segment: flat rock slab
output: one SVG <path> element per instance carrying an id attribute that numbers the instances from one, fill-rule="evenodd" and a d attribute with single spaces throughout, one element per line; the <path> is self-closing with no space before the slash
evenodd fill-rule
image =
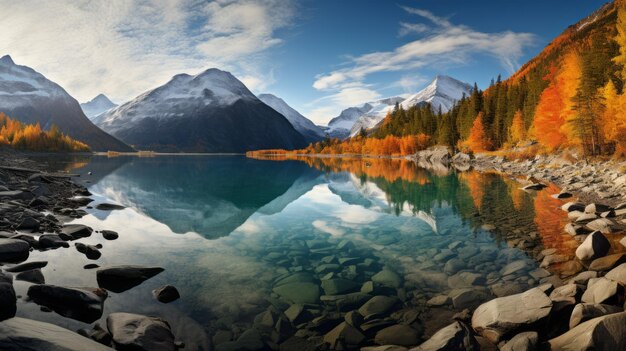
<path id="1" fill-rule="evenodd" d="M 614 254 L 599 258 L 592 261 L 589 267 L 589 270 L 596 271 L 607 271 L 612 269 L 623 263 L 626 263 L 626 254 L 618 253 L 620 254 Z"/>
<path id="2" fill-rule="evenodd" d="M 540 321 L 549 315 L 552 308 L 552 302 L 548 296 L 541 290 L 537 288 L 533 288 L 523 293 L 494 299 L 479 306 L 474 313 L 472 317 L 472 326 L 476 332 L 496 344 L 504 337 L 511 334 L 520 329 L 528 327 Z"/>
<path id="3" fill-rule="evenodd" d="M 105 203 L 101 203 L 97 205 L 96 204 L 96 209 L 101 210 L 107 211 L 116 210 L 121 210 L 125 208 L 125 206 L 115 204 Z"/>
<path id="4" fill-rule="evenodd" d="M 552 350 L 599 350 L 626 351 L 626 312 L 612 314 L 592 319 L 579 325 L 560 336 L 550 340 L 549 343 Z"/>
<path id="5" fill-rule="evenodd" d="M 73 240 L 81 238 L 88 237 L 93 233 L 93 229 L 85 225 L 77 224 L 67 224 L 62 227 L 61 232 L 69 237 Z"/>
<path id="6" fill-rule="evenodd" d="M 31 261 L 33 262 L 29 262 L 17 265 L 3 269 L 7 272 L 17 273 L 34 269 L 43 268 L 47 266 L 48 262 L 46 261 Z"/>
<path id="7" fill-rule="evenodd" d="M 177 348 L 174 341 L 174 336 L 171 331 L 170 326 L 163 320 L 159 318 L 149 317 L 137 314 L 125 313 L 111 313 L 107 318 L 107 327 L 118 350 L 164 351 L 175 351 Z"/>
<path id="8" fill-rule="evenodd" d="M 0 322 L 0 350 L 7 351 L 41 350 L 52 351 L 82 351 L 86 350 L 95 351 L 112 351 L 113 349 L 96 342 L 67 329 L 62 328 L 52 324 L 16 317 L 11 319 Z"/>
<path id="9" fill-rule="evenodd" d="M 139 285 L 144 281 L 164 271 L 164 269 L 159 267 L 149 267 L 129 265 L 119 266 L 107 267 L 98 269 L 96 274 L 99 287 L 106 289 L 113 292 L 120 293 Z"/>
<path id="10" fill-rule="evenodd" d="M 102 316 L 103 305 L 108 295 L 106 290 L 98 288 L 71 288 L 52 285 L 41 284 L 30 286 L 27 293 L 28 297 L 38 304 L 49 308 L 63 316 L 81 321 L 87 323 L 92 323 Z"/>

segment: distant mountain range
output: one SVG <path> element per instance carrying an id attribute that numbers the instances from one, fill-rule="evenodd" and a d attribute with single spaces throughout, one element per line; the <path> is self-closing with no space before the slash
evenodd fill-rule
<path id="1" fill-rule="evenodd" d="M 292 125 L 287 118 L 261 101 L 240 81 L 230 73 L 213 68 L 194 76 L 183 74 L 176 75 L 166 84 L 144 93 L 134 99 L 95 117 L 93 121 L 99 127 L 139 149 L 178 152 L 243 152 L 251 150 L 276 148 L 295 149 L 306 146 L 306 139 Z"/>
<path id="2" fill-rule="evenodd" d="M 22 122 L 32 124 L 39 123 L 43 129 L 48 129 L 55 124 L 60 130 L 73 138 L 88 144 L 95 151 L 132 151 L 132 148 L 121 141 L 104 132 L 93 124 L 84 114 L 78 102 L 61 87 L 29 67 L 16 65 L 9 55 L 0 58 L 0 110 L 9 116 Z"/>
<path id="3" fill-rule="evenodd" d="M 261 94 L 257 96 L 264 103 L 283 115 L 293 125 L 295 129 L 303 135 L 309 143 L 322 140 L 325 136 L 325 134 L 323 130 L 290 106 L 282 99 L 272 94 Z"/>
<path id="4" fill-rule="evenodd" d="M 448 76 L 438 75 L 427 87 L 417 93 L 406 98 L 400 97 L 392 97 L 367 103 L 359 107 L 353 107 L 343 110 L 340 115 L 332 119 L 325 130 L 328 135 L 335 138 L 344 139 L 358 134 L 362 129 L 366 130 L 370 130 L 376 127 L 394 107 L 396 102 L 405 109 L 421 104 L 430 103 L 434 112 L 441 110 L 444 113 L 450 110 L 455 103 L 461 99 L 464 95 L 468 96 L 472 92 L 472 87 L 468 84 L 455 79 Z"/>
<path id="5" fill-rule="evenodd" d="M 103 94 L 100 94 L 91 100 L 85 103 L 81 103 L 80 106 L 83 111 L 88 118 L 91 119 L 115 107 L 119 106 L 111 101 L 108 97 Z"/>

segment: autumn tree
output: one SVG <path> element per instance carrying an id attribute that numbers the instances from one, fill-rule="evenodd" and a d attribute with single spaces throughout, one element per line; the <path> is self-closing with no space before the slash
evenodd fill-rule
<path id="1" fill-rule="evenodd" d="M 482 152 L 486 151 L 491 150 L 492 146 L 491 140 L 487 137 L 483 121 L 484 115 L 481 111 L 476 117 L 474 121 L 468 138 L 464 144 L 468 148 L 473 152 Z"/>
<path id="2" fill-rule="evenodd" d="M 512 122 L 509 135 L 509 139 L 511 143 L 516 144 L 526 139 L 526 129 L 525 129 L 523 116 L 521 110 L 518 110 L 515 114 Z"/>

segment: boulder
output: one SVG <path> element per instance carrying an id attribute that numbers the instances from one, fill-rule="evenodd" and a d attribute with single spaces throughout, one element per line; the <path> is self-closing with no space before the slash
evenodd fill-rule
<path id="1" fill-rule="evenodd" d="M 623 263 L 609 271 L 605 276 L 605 278 L 612 280 L 626 286 L 626 263 Z"/>
<path id="2" fill-rule="evenodd" d="M 377 332 L 374 339 L 375 343 L 382 345 L 391 345 L 412 346 L 418 344 L 420 339 L 418 332 L 414 329 L 406 325 L 401 324 L 397 324 L 383 329 Z"/>
<path id="3" fill-rule="evenodd" d="M 585 205 L 579 202 L 567 202 L 561 206 L 561 209 L 567 212 L 578 211 L 582 212 L 585 208 Z"/>
<path id="4" fill-rule="evenodd" d="M 95 260 L 99 259 L 101 257 L 101 253 L 96 246 L 83 244 L 84 243 L 75 243 L 76 250 L 84 254 L 88 259 Z"/>
<path id="5" fill-rule="evenodd" d="M 577 224 L 571 223 L 567 223 L 564 228 L 567 233 L 573 236 L 579 235 L 586 234 L 590 232 L 590 230 L 583 226 Z"/>
<path id="6" fill-rule="evenodd" d="M 17 299 L 15 291 L 13 287 L 12 278 L 11 276 L 0 272 L 0 321 L 3 320 L 14 317 L 16 313 L 16 307 Z"/>
<path id="7" fill-rule="evenodd" d="M 330 345 L 330 348 L 334 350 L 341 349 L 353 349 L 359 346 L 366 338 L 359 330 L 344 321 L 338 325 L 324 336 L 323 340 Z"/>
<path id="8" fill-rule="evenodd" d="M 16 228 L 18 230 L 32 231 L 36 231 L 38 230 L 40 226 L 40 222 L 36 219 L 32 217 L 28 216 L 27 216 L 23 218 L 22 219 Z"/>
<path id="9" fill-rule="evenodd" d="M 523 293 L 494 299 L 479 306 L 474 313 L 472 317 L 472 326 L 476 332 L 494 343 L 498 343 L 503 338 L 514 333 L 519 330 L 527 328 L 540 322 L 549 315 L 552 308 L 552 302 L 548 296 L 541 290 L 537 288 L 533 288 Z"/>
<path id="10" fill-rule="evenodd" d="M 324 291 L 326 295 L 337 295 L 357 291 L 361 286 L 360 284 L 351 280 L 343 279 L 339 278 L 335 279 L 322 280 L 321 286 Z"/>
<path id="11" fill-rule="evenodd" d="M 92 234 L 93 230 L 89 227 L 85 225 L 79 224 L 67 224 L 62 227 L 61 231 L 63 234 L 68 236 L 71 240 L 75 240 L 81 238 L 88 237 Z"/>
<path id="12" fill-rule="evenodd" d="M 595 231 L 587 236 L 587 237 L 579 247 L 577 248 L 576 253 L 577 258 L 583 261 L 590 260 L 605 256 L 609 252 L 611 245 L 608 239 L 599 231 Z"/>
<path id="13" fill-rule="evenodd" d="M 598 231 L 607 234 L 612 232 L 612 229 L 615 224 L 614 222 L 607 218 L 599 218 L 594 220 L 593 220 L 585 225 L 589 230 Z"/>
<path id="14" fill-rule="evenodd" d="M 486 300 L 490 299 L 492 297 L 488 290 L 484 288 L 475 287 L 477 288 L 470 288 L 454 289 L 450 291 L 449 295 L 452 301 L 453 305 L 456 310 L 473 309 L 479 305 Z"/>
<path id="15" fill-rule="evenodd" d="M 587 285 L 588 281 L 592 278 L 597 278 L 598 274 L 597 272 L 593 271 L 584 271 L 572 278 L 568 281 L 568 284 L 578 284 Z"/>
<path id="16" fill-rule="evenodd" d="M 607 315 L 592 319 L 579 325 L 560 336 L 549 340 L 549 345 L 552 350 L 597 350 L 626 351 L 626 312 Z"/>
<path id="17" fill-rule="evenodd" d="M 96 209 L 105 211 L 120 210 L 124 209 L 125 207 L 121 205 L 106 203 L 101 203 L 97 205 L 96 204 Z"/>
<path id="18" fill-rule="evenodd" d="M 17 239 L 0 238 L 0 262 L 18 262 L 23 261 L 27 259 L 29 255 L 30 245 L 25 241 Z"/>
<path id="19" fill-rule="evenodd" d="M 42 273 L 40 268 L 36 268 L 36 269 L 29 270 L 18 273 L 15 277 L 16 280 L 25 281 L 36 284 L 45 284 L 45 279 Z"/>
<path id="20" fill-rule="evenodd" d="M 618 253 L 595 259 L 596 260 L 592 261 L 589 267 L 589 270 L 596 271 L 608 271 L 614 268 L 623 263 L 626 263 L 626 254 Z"/>
<path id="21" fill-rule="evenodd" d="M 180 298 L 180 295 L 178 291 L 174 286 L 170 285 L 166 285 L 159 288 L 153 290 L 152 292 L 155 298 L 160 302 L 164 303 L 168 303 L 176 300 Z"/>
<path id="22" fill-rule="evenodd" d="M 38 304 L 49 308 L 63 316 L 81 321 L 87 323 L 91 323 L 98 319 L 102 316 L 103 305 L 108 295 L 106 290 L 97 288 L 71 288 L 52 285 L 40 284 L 30 286 L 27 293 L 28 297 Z"/>
<path id="23" fill-rule="evenodd" d="M 371 280 L 383 286 L 394 288 L 398 288 L 401 287 L 403 282 L 401 277 L 395 272 L 388 269 L 384 269 L 371 277 Z"/>
<path id="24" fill-rule="evenodd" d="M 550 293 L 549 297 L 553 303 L 553 310 L 557 311 L 567 306 L 575 305 L 582 295 L 582 291 L 581 287 L 576 284 L 567 284 L 556 288 Z"/>
<path id="25" fill-rule="evenodd" d="M 384 314 L 391 310 L 399 301 L 398 298 L 385 296 L 379 295 L 381 296 L 375 296 L 369 300 L 358 309 L 358 311 L 366 320 L 372 317 Z"/>
<path id="26" fill-rule="evenodd" d="M 500 349 L 500 351 L 533 351 L 537 349 L 539 344 L 539 337 L 537 332 L 523 332 L 516 335 L 503 345 Z"/>
<path id="27" fill-rule="evenodd" d="M 443 328 L 438 331 L 429 339 L 415 348 L 411 349 L 411 351 L 443 351 L 454 350 L 463 351 L 480 350 L 479 346 L 471 331 L 464 323 L 457 321 Z"/>
<path id="28" fill-rule="evenodd" d="M 118 238 L 119 236 L 117 232 L 110 230 L 102 230 L 101 233 L 104 239 L 109 240 L 114 240 Z"/>
<path id="29" fill-rule="evenodd" d="M 53 249 L 62 247 L 69 248 L 70 244 L 65 241 L 57 234 L 44 234 L 39 237 L 39 248 L 44 249 Z"/>
<path id="30" fill-rule="evenodd" d="M 126 265 L 124 266 L 115 266 L 102 268 L 98 269 L 96 274 L 99 287 L 106 289 L 113 292 L 120 293 L 139 285 L 144 281 L 164 271 L 164 269 L 159 267 L 150 267 Z"/>
<path id="31" fill-rule="evenodd" d="M 23 318 L 17 317 L 0 322 L 0 350 L 9 351 L 39 350 L 44 351 L 82 351 L 86 350 L 93 351 L 112 351 L 113 349 L 71 331 L 52 324 L 32 320 Z"/>
<path id="32" fill-rule="evenodd" d="M 623 299 L 624 293 L 624 287 L 616 282 L 604 277 L 599 278 L 594 278 L 590 279 L 586 290 L 582 296 L 581 301 L 587 303 L 600 304 L 604 303 L 611 304 L 617 303 Z"/>
<path id="33" fill-rule="evenodd" d="M 317 284 L 309 282 L 294 282 L 274 287 L 273 291 L 289 302 L 297 304 L 315 304 L 319 302 L 320 290 L 319 286 Z"/>
<path id="34" fill-rule="evenodd" d="M 592 204 L 587 205 L 584 210 L 585 213 L 599 213 L 608 211 L 611 209 L 610 207 L 606 205 L 600 204 L 590 203 Z"/>
<path id="35" fill-rule="evenodd" d="M 623 312 L 624 310 L 622 307 L 610 305 L 602 304 L 584 303 L 580 303 L 575 306 L 571 314 L 569 324 L 569 328 L 571 329 L 584 322 L 588 320 L 610 314 Z"/>
<path id="36" fill-rule="evenodd" d="M 137 314 L 125 313 L 111 313 L 107 318 L 107 326 L 117 350 L 166 351 L 173 351 L 177 350 L 172 332 L 168 323 L 161 319 Z"/>

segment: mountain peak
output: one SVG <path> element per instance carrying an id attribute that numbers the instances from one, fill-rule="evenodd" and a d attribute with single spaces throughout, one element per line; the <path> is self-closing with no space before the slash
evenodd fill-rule
<path id="1" fill-rule="evenodd" d="M 15 65 L 15 64 L 10 55 L 4 55 L 4 56 L 0 58 L 0 64 L 11 65 Z"/>
<path id="2" fill-rule="evenodd" d="M 114 103 L 104 94 L 100 93 L 95 97 L 91 100 L 85 103 L 80 104 L 81 108 L 87 117 L 91 119 L 102 113 L 111 109 L 118 106 L 118 105 Z"/>

